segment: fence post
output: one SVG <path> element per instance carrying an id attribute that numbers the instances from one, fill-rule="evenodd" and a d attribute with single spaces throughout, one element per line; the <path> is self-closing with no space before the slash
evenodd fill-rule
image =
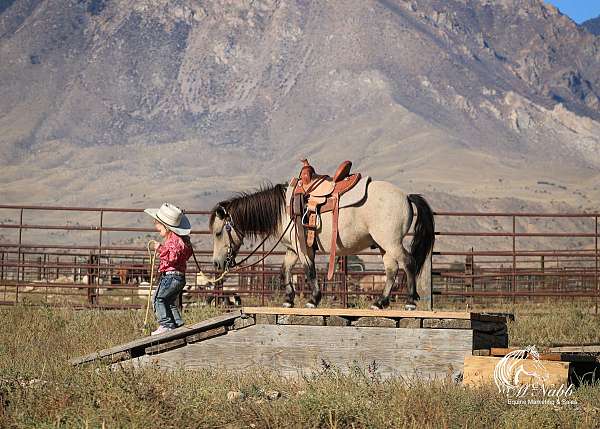
<path id="1" fill-rule="evenodd" d="M 348 280 L 347 282 L 348 276 L 348 257 L 344 256 L 341 261 L 342 265 L 342 283 L 343 303 L 343 307 L 346 308 L 348 307 Z"/>
<path id="2" fill-rule="evenodd" d="M 23 252 L 21 254 L 21 264 L 22 268 L 21 273 L 21 282 L 25 283 L 26 275 L 26 254 L 27 253 Z"/>
<path id="3" fill-rule="evenodd" d="M 261 305 L 264 306 L 265 304 L 265 247 L 263 242 L 262 247 L 262 253 L 261 258 L 263 258 L 261 265 L 262 270 L 261 277 Z"/>
<path id="4" fill-rule="evenodd" d="M 427 309 L 431 311 L 433 308 L 432 278 L 432 253 L 431 251 L 425 260 L 420 274 L 416 280 L 417 293 L 418 293 L 422 302 L 426 303 Z"/>
<path id="5" fill-rule="evenodd" d="M 24 209 L 21 207 L 20 212 L 19 231 L 18 244 L 17 267 L 16 285 L 15 290 L 15 303 L 18 303 L 19 299 L 19 289 L 20 275 L 22 270 L 21 261 L 21 254 L 22 236 L 23 214 Z"/>
<path id="6" fill-rule="evenodd" d="M 4 286 L 4 300 L 6 300 L 6 291 L 7 289 L 6 282 L 4 282 L 4 267 L 5 257 L 5 253 L 3 250 L 1 253 L 0 273 L 0 281 L 1 279 Z"/>
<path id="7" fill-rule="evenodd" d="M 513 294 L 512 299 L 514 306 L 515 301 L 515 297 L 514 293 L 515 293 L 517 288 L 516 281 L 516 217 L 514 214 L 512 217 L 512 255 L 513 259 L 512 270 L 512 290 Z"/>
<path id="8" fill-rule="evenodd" d="M 91 249 L 88 264 L 88 286 L 87 291 L 88 303 L 91 307 L 97 304 L 97 301 L 95 291 L 95 285 L 97 278 L 94 266 L 96 265 L 96 256 Z"/>
<path id="9" fill-rule="evenodd" d="M 474 274 L 475 274 L 474 265 L 474 247 L 471 247 L 470 254 L 466 256 L 465 261 L 465 293 L 470 291 L 470 295 L 466 297 L 466 299 L 468 306 L 472 307 L 474 299 L 473 296 L 475 279 Z"/>
<path id="10" fill-rule="evenodd" d="M 544 291 L 546 287 L 545 264 L 545 256 L 541 254 L 541 258 L 540 262 L 541 266 L 540 265 L 542 276 L 542 285 Z"/>
<path id="11" fill-rule="evenodd" d="M 101 259 L 102 255 L 103 237 L 103 217 L 104 211 L 100 210 L 99 234 L 99 247 L 97 259 L 97 267 L 98 265 L 96 280 L 97 286 L 95 290 L 95 304 L 98 305 L 99 303 L 99 297 L 101 274 Z"/>
<path id="12" fill-rule="evenodd" d="M 596 233 L 594 237 L 594 258 L 596 262 L 596 272 L 594 277 L 596 280 L 596 300 L 595 311 L 597 315 L 598 313 L 598 295 L 600 292 L 600 287 L 598 283 L 598 215 L 594 216 L 594 217 L 596 228 Z"/>

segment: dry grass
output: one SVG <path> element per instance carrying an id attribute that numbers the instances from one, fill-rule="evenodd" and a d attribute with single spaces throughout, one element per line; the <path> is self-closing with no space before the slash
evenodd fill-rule
<path id="1" fill-rule="evenodd" d="M 88 311 L 20 306 L 0 309 L 0 384 L 0 427 L 189 427 L 529 427 L 596 427 L 600 417 L 600 385 L 582 387 L 575 393 L 576 407 L 530 406 L 509 405 L 493 386 L 474 390 L 448 381 L 425 382 L 414 380 L 380 380 L 376 373 L 354 368 L 346 375 L 334 369 L 324 369 L 320 375 L 288 381 L 272 373 L 230 373 L 211 370 L 192 372 L 178 371 L 166 373 L 152 369 L 111 371 L 99 366 L 72 368 L 67 363 L 68 358 L 139 337 L 143 316 L 141 311 Z M 578 307 L 550 308 L 542 314 L 523 307 L 514 309 L 518 319 L 510 325 L 512 344 L 546 344 L 559 339 L 564 342 L 597 341 L 600 334 L 600 319 Z M 217 315 L 218 309 L 204 308 L 187 310 L 185 317 L 189 323 Z M 241 392 L 246 399 L 233 401 L 226 399 L 229 391 Z M 281 392 L 280 399 L 269 400 L 269 391 Z"/>

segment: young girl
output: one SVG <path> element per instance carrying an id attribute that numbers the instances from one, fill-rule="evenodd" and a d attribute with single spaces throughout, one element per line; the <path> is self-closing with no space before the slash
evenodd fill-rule
<path id="1" fill-rule="evenodd" d="M 184 325 L 176 300 L 185 286 L 186 263 L 192 254 L 191 243 L 189 237 L 191 227 L 188 219 L 178 207 L 165 202 L 159 209 L 146 209 L 145 212 L 154 218 L 154 224 L 155 228 L 163 239 L 163 243 L 152 240 L 149 247 L 157 252 L 160 258 L 158 285 L 154 295 L 154 310 L 159 327 L 151 335 L 157 335 Z"/>

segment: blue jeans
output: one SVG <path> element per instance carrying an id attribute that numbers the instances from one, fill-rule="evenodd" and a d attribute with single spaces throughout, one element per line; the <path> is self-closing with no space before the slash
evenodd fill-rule
<path id="1" fill-rule="evenodd" d="M 178 275 L 162 275 L 158 287 L 154 296 L 154 308 L 157 321 L 161 326 L 168 328 L 176 328 L 184 324 L 177 304 L 177 300 L 186 283 L 184 276 Z"/>

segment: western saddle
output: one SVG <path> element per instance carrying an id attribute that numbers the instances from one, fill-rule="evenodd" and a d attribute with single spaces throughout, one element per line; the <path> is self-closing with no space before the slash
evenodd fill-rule
<path id="1" fill-rule="evenodd" d="M 293 188 L 289 211 L 291 217 L 295 222 L 297 235 L 301 249 L 306 253 L 308 249 L 316 250 L 316 235 L 320 225 L 320 214 L 332 211 L 332 232 L 329 261 L 328 280 L 332 279 L 335 268 L 336 256 L 336 244 L 338 236 L 339 204 L 341 196 L 355 186 L 360 181 L 361 173 L 350 174 L 352 164 L 349 160 L 342 162 L 333 176 L 318 175 L 305 158 L 298 178 L 293 178 L 289 185 Z"/>

